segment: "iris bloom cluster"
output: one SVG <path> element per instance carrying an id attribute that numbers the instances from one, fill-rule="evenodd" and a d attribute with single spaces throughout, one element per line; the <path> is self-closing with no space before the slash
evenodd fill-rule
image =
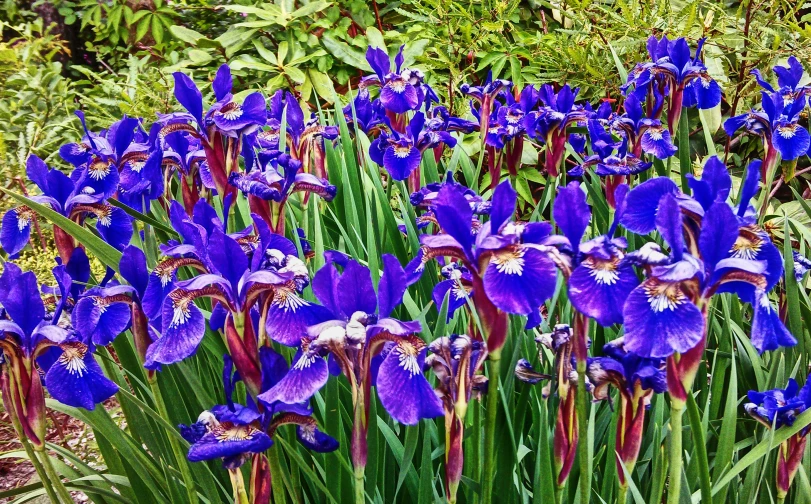
<path id="1" fill-rule="evenodd" d="M 762 392 L 754 391 L 749 391 L 748 396 L 749 402 L 744 405 L 746 412 L 768 429 L 778 429 L 784 426 L 792 426 L 798 416 L 811 406 L 811 376 L 806 381 L 805 385 L 801 389 L 794 379 L 789 379 L 786 389 L 778 388 Z M 806 447 L 809 428 L 805 427 L 781 443 L 778 451 L 777 464 L 776 485 L 778 501 L 782 502 L 788 493 L 793 480 L 800 466 Z"/>
<path id="2" fill-rule="evenodd" d="M 762 89 L 761 111 L 753 109 L 746 113 L 731 117 L 723 125 L 728 136 L 733 137 L 741 128 L 747 133 L 761 137 L 765 153 L 762 169 L 762 178 L 766 181 L 779 162 L 778 156 L 787 161 L 793 161 L 808 153 L 811 146 L 811 136 L 806 128 L 799 124 L 800 114 L 806 109 L 811 91 L 811 86 L 800 85 L 804 74 L 804 68 L 797 58 L 793 56 L 788 59 L 788 66 L 774 66 L 773 71 L 777 77 L 777 89 L 768 82 L 758 70 L 752 70 L 752 74 Z"/>

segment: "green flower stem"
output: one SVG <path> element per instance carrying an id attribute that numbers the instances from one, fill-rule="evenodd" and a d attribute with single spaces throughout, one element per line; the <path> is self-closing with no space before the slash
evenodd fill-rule
<path id="1" fill-rule="evenodd" d="M 183 480 L 189 500 L 190 504 L 198 503 L 198 497 L 195 485 L 186 455 L 177 438 L 173 435 L 167 435 L 175 459 Z M 168 421 L 170 420 L 166 406 L 157 382 L 157 375 L 152 375 L 148 380 L 159 415 Z"/>
<path id="2" fill-rule="evenodd" d="M 493 501 L 493 485 L 495 478 L 495 431 L 497 414 L 500 367 L 500 353 L 490 353 L 488 366 L 489 372 L 487 398 L 487 405 L 485 429 L 484 462 L 481 478 L 482 490 L 482 504 L 491 504 Z"/>
<path id="3" fill-rule="evenodd" d="M 66 504 L 71 504 L 73 500 L 69 492 L 63 483 L 61 478 L 54 468 L 47 453 L 45 452 L 43 446 L 43 450 L 37 451 L 48 481 L 55 489 L 61 501 Z"/>
<path id="4" fill-rule="evenodd" d="M 233 470 L 229 470 L 229 475 L 231 480 L 234 496 L 234 504 L 250 504 L 250 500 L 247 493 L 241 471 L 238 469 Z"/>
<path id="5" fill-rule="evenodd" d="M 10 412 L 13 425 L 24 448 L 29 459 L 33 465 L 42 484 L 49 498 L 53 502 L 58 502 L 57 495 L 45 470 L 38 458 L 35 451 L 22 431 L 22 427 L 13 412 Z"/>
<path id="6" fill-rule="evenodd" d="M 667 504 L 677 504 L 680 502 L 681 480 L 682 466 L 683 462 L 682 457 L 682 423 L 684 411 L 684 405 L 677 401 L 673 401 L 671 405 L 670 425 L 671 429 L 671 439 L 669 457 L 669 476 L 670 480 L 669 484 L 668 493 Z"/>
<path id="7" fill-rule="evenodd" d="M 588 441 L 589 403 L 587 397 L 588 392 L 585 385 L 586 365 L 586 360 L 578 360 L 577 364 L 578 382 L 576 392 L 576 407 L 578 419 L 578 445 L 577 447 L 580 471 L 579 479 L 580 495 L 580 503 L 585 504 L 590 503 L 591 476 L 590 467 L 590 459 Z"/>
<path id="8" fill-rule="evenodd" d="M 365 476 L 365 465 L 359 465 L 354 467 L 354 474 L 355 480 L 354 484 L 355 504 L 365 504 L 366 499 L 365 498 L 364 480 Z"/>
<path id="9" fill-rule="evenodd" d="M 627 484 L 625 485 L 620 485 L 619 490 L 617 502 L 619 504 L 626 504 L 627 498 L 627 492 L 628 488 Z"/>

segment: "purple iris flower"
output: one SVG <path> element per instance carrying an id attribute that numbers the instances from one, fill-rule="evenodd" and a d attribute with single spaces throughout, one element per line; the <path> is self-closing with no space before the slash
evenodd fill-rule
<path id="1" fill-rule="evenodd" d="M 250 229 L 231 235 L 225 234 L 225 227 L 208 204 L 200 202 L 194 219 L 183 218 L 176 205 L 173 213 L 176 228 L 184 238 L 184 243 L 162 248 L 164 253 L 171 258 L 161 262 L 153 273 L 157 279 L 146 287 L 144 303 L 148 316 L 161 314 L 161 336 L 147 349 L 145 366 L 150 369 L 162 364 L 172 364 L 188 357 L 195 352 L 205 333 L 205 318 L 193 301 L 204 296 L 215 300 L 220 311 L 224 310 L 226 331 L 229 339 L 236 338 L 242 340 L 243 336 L 234 333 L 236 326 L 253 329 L 254 306 L 261 309 L 260 317 L 265 314 L 268 305 L 263 300 L 275 287 L 293 280 L 296 272 L 284 268 L 273 271 L 265 266 L 264 261 L 270 250 L 278 250 L 276 243 L 282 242 L 289 251 L 292 244 L 282 237 L 272 234 L 257 215 L 254 221 L 260 236 L 250 234 Z M 175 281 L 175 271 L 182 266 L 192 266 L 200 273 L 189 280 Z M 256 392 L 258 375 L 248 376 L 246 369 L 240 369 L 243 379 Z M 256 334 L 243 337 L 250 342 Z"/>
<path id="2" fill-rule="evenodd" d="M 588 126 L 589 136 L 594 154 L 586 158 L 582 164 L 570 170 L 568 174 L 574 176 L 582 176 L 586 168 L 594 165 L 594 173 L 601 177 L 634 175 L 647 170 L 651 167 L 652 163 L 642 161 L 629 150 L 628 137 L 623 137 L 618 141 L 608 132 L 598 120 L 588 120 Z"/>
<path id="3" fill-rule="evenodd" d="M 52 397 L 66 405 L 93 410 L 96 404 L 107 399 L 117 392 L 118 387 L 105 377 L 100 367 L 93 357 L 94 347 L 91 342 L 85 340 L 60 316 L 62 303 L 58 303 L 55 312 L 46 312 L 34 274 L 30 272 L 23 273 L 14 263 L 6 263 L 0 282 L 0 300 L 3 316 L 0 320 L 0 346 L 9 362 L 13 377 L 31 403 L 21 417 L 25 426 L 29 415 L 37 417 L 39 413 L 35 412 L 41 393 L 33 389 L 40 387 L 39 375 L 31 361 L 36 360 L 44 375 L 45 384 Z M 18 392 L 4 391 L 4 395 L 14 404 Z M 53 270 L 56 277 L 65 272 L 65 266 L 59 266 Z M 38 434 L 33 440 L 42 438 Z"/>
<path id="4" fill-rule="evenodd" d="M 426 100 L 439 101 L 434 92 L 424 81 L 424 75 L 420 70 L 403 68 L 404 58 L 403 51 L 405 46 L 401 46 L 394 60 L 395 64 L 395 71 L 391 72 L 391 62 L 387 53 L 383 49 L 369 47 L 366 54 L 366 58 L 376 75 L 365 76 L 360 83 L 361 88 L 376 86 L 380 87 L 379 99 L 384 109 L 389 112 L 399 114 L 418 110 Z"/>
<path id="5" fill-rule="evenodd" d="M 762 112 L 753 110 L 747 113 L 729 118 L 724 124 L 724 129 L 728 136 L 732 137 L 739 129 L 744 128 L 747 132 L 759 135 L 763 139 L 766 156 L 764 162 L 764 172 L 768 173 L 777 163 L 776 153 L 780 153 L 781 158 L 789 161 L 794 160 L 807 153 L 811 144 L 811 136 L 807 130 L 799 124 L 800 114 L 806 107 L 806 99 L 804 95 L 791 102 L 785 103 L 779 92 L 769 93 L 762 91 Z"/>
<path id="6" fill-rule="evenodd" d="M 789 379 L 786 389 L 774 389 L 762 392 L 754 391 L 748 391 L 748 397 L 751 402 L 744 405 L 746 412 L 768 429 L 778 429 L 784 426 L 789 426 L 793 425 L 797 417 L 811 406 L 811 379 L 807 379 L 805 384 L 801 389 L 794 379 Z M 800 466 L 806 447 L 809 427 L 805 427 L 780 444 L 777 460 L 776 479 L 776 492 L 779 500 L 784 500 L 790 489 L 791 484 Z"/>
<path id="7" fill-rule="evenodd" d="M 335 140 L 339 134 L 337 126 L 320 124 L 317 116 L 313 113 L 307 121 L 299 103 L 289 91 L 284 92 L 279 89 L 270 100 L 267 127 L 258 133 L 260 147 L 265 151 L 283 151 L 286 144 L 292 157 L 301 162 L 305 172 L 326 179 L 324 140 Z M 281 124 L 283 116 L 286 122 L 286 139 L 283 146 L 278 147 Z M 273 147 L 274 139 L 277 146 Z"/>
<path id="8" fill-rule="evenodd" d="M 322 305 L 317 316 L 321 321 L 306 328 L 306 332 L 297 334 L 298 341 L 293 344 L 301 345 L 290 373 L 275 387 L 259 397 L 260 401 L 268 403 L 278 400 L 285 402 L 299 402 L 307 399 L 325 384 L 327 377 L 327 365 L 320 355 L 329 353 L 352 382 L 359 387 L 367 387 L 372 384 L 372 358 L 383 352 L 384 358 L 378 365 L 375 383 L 381 402 L 395 420 L 412 426 L 422 418 L 429 418 L 442 415 L 441 405 L 421 372 L 426 346 L 416 335 L 422 329 L 418 322 L 403 322 L 390 317 L 395 307 L 400 304 L 407 287 L 407 278 L 404 270 L 393 256 L 383 255 L 383 274 L 376 294 L 373 286 L 369 269 L 342 255 L 331 255 L 332 262 L 324 266 L 313 278 L 313 291 Z M 296 340 L 288 331 L 281 343 L 290 344 Z M 343 272 L 339 274 L 335 264 L 343 266 Z"/>
<path id="9" fill-rule="evenodd" d="M 617 192 L 617 214 L 608 234 L 580 243 L 590 222 L 591 212 L 586 202 L 586 195 L 576 180 L 565 187 L 559 189 L 554 208 L 555 221 L 561 229 L 571 245 L 572 269 L 568 279 L 568 294 L 573 306 L 580 312 L 594 319 L 603 326 L 623 322 L 623 306 L 630 293 L 639 283 L 633 267 L 624 260 L 627 243 L 623 237 L 613 237 L 623 212 L 627 186 L 622 186 Z"/>
<path id="10" fill-rule="evenodd" d="M 665 359 L 652 359 L 640 357 L 625 350 L 622 339 L 607 343 L 603 349 L 607 356 L 588 359 L 587 376 L 594 387 L 593 394 L 596 400 L 611 400 L 609 387 L 613 385 L 620 391 L 619 415 L 616 433 L 617 468 L 623 475 L 622 466 L 631 471 L 636 464 L 641 446 L 644 430 L 644 418 L 652 397 L 656 393 L 664 393 L 667 388 L 665 368 Z M 620 486 L 627 485 L 624 475 L 620 477 Z"/>
<path id="11" fill-rule="evenodd" d="M 722 94 L 720 86 L 709 74 L 706 67 L 701 60 L 701 53 L 705 39 L 699 39 L 695 53 L 691 55 L 690 49 L 685 39 L 681 37 L 671 42 L 666 36 L 658 41 L 654 35 L 648 39 L 647 46 L 651 61 L 637 64 L 622 89 L 626 92 L 633 85 L 633 92 L 641 100 L 646 98 L 652 105 L 654 93 L 658 93 L 666 97 L 669 105 L 668 114 L 668 128 L 671 133 L 675 131 L 683 106 L 707 109 L 715 107 L 720 103 Z M 662 110 L 661 105 L 656 105 L 654 117 L 658 117 Z"/>
<path id="12" fill-rule="evenodd" d="M 565 145 L 569 135 L 568 128 L 589 119 L 593 113 L 581 105 L 574 104 L 579 89 L 572 89 L 566 84 L 556 93 L 551 85 L 547 84 L 541 87 L 539 94 L 539 100 L 545 105 L 538 110 L 528 113 L 524 118 L 524 126 L 529 137 L 546 144 L 545 170 L 552 176 L 557 176 L 565 153 Z"/>
<path id="13" fill-rule="evenodd" d="M 811 86 L 800 86 L 805 71 L 801 63 L 795 56 L 789 57 L 785 67 L 778 65 L 772 69 L 777 77 L 777 90 L 765 80 L 759 70 L 754 69 L 749 73 L 755 76 L 756 80 L 760 86 L 770 93 L 779 93 L 781 96 L 785 105 L 790 106 L 793 102 L 798 100 L 805 103 L 811 93 Z"/>
<path id="14" fill-rule="evenodd" d="M 783 426 L 793 426 L 796 417 L 811 406 L 811 380 L 807 381 L 805 386 L 800 388 L 796 381 L 790 378 L 785 389 L 778 388 L 762 392 L 754 391 L 748 391 L 749 402 L 744 407 L 749 414 L 768 428 L 778 429 Z"/>
<path id="15" fill-rule="evenodd" d="M 236 469 L 244 463 L 250 454 L 262 453 L 271 447 L 273 434 L 280 425 L 297 424 L 297 437 L 304 446 L 318 452 L 330 452 L 338 449 L 338 442 L 318 429 L 315 421 L 310 415 L 312 410 L 305 404 L 285 404 L 277 403 L 267 408 L 260 408 L 249 396 L 247 407 L 233 401 L 234 386 L 242 379 L 234 371 L 234 364 L 230 356 L 225 355 L 223 378 L 226 400 L 226 404 L 215 406 L 201 414 L 196 422 L 189 426 L 183 425 L 179 427 L 182 434 L 191 444 L 187 458 L 193 462 L 222 458 L 224 467 L 230 470 Z M 262 347 L 259 351 L 259 360 L 261 364 L 263 388 L 271 387 L 288 372 L 288 366 L 284 358 L 270 347 Z"/>
<path id="16" fill-rule="evenodd" d="M 45 163 L 34 154 L 27 159 L 26 171 L 29 178 L 41 191 L 42 195 L 31 197 L 34 201 L 49 206 L 55 211 L 76 222 L 82 223 L 90 219 L 96 219 L 96 228 L 102 238 L 112 246 L 120 250 L 130 241 L 133 231 L 132 218 L 122 210 L 106 203 L 104 194 L 93 191 L 86 191 L 58 169 L 49 169 Z M 36 213 L 25 205 L 10 210 L 3 216 L 0 234 L 0 243 L 9 255 L 16 254 L 23 249 L 30 239 L 31 222 L 35 217 Z M 55 227 L 54 232 L 60 256 L 67 261 L 76 245 L 75 240 L 62 230 Z M 79 181 L 84 176 L 80 174 Z"/>
<path id="17" fill-rule="evenodd" d="M 625 257 L 629 260 L 644 267 L 647 277 L 628 297 L 623 310 L 625 325 L 625 345 L 628 350 L 644 357 L 666 357 L 675 352 L 683 353 L 703 344 L 705 335 L 705 313 L 710 298 L 717 292 L 735 292 L 743 300 L 752 304 L 755 310 L 751 338 L 754 346 L 761 352 L 797 343 L 779 318 L 767 295 L 783 274 L 781 256 L 765 233 L 752 223 L 749 211 L 749 201 L 757 190 L 759 161 L 750 164 L 736 212 L 726 201 L 731 188 L 731 179 L 725 165 L 714 156 L 707 163 L 701 180 L 691 179 L 692 197 L 681 194 L 675 183 L 664 176 L 652 179 L 636 187 L 624 198 L 626 207 L 619 220 L 628 230 L 645 235 L 656 228 L 670 247 L 670 253 L 666 254 L 653 241 Z"/>
<path id="18" fill-rule="evenodd" d="M 417 112 L 413 117 L 404 133 L 399 133 L 391 127 L 389 132 L 382 131 L 379 137 L 372 142 L 369 148 L 370 158 L 379 165 L 384 167 L 394 180 L 406 180 L 410 174 L 419 168 L 423 152 L 428 149 L 436 147 L 443 144 L 453 148 L 456 144 L 456 139 L 446 131 L 436 131 L 424 129 L 425 123 L 425 115 L 421 112 Z"/>
<path id="19" fill-rule="evenodd" d="M 557 275 L 557 264 L 568 262 L 555 246 L 566 242 L 565 238 L 550 235 L 551 227 L 548 223 L 519 223 L 512 220 L 518 196 L 506 180 L 499 185 L 493 196 L 490 220 L 475 230 L 473 210 L 463 190 L 449 184 L 441 188 L 434 204 L 434 213 L 442 230 L 442 234 L 421 236 L 422 248 L 419 255 L 408 265 L 409 272 L 419 272 L 430 259 L 448 257 L 461 262 L 472 277 L 474 303 L 482 316 L 481 307 L 488 303 L 491 309 L 513 314 L 534 315 L 540 305 L 554 293 Z M 487 340 L 500 348 L 500 338 L 492 338 Z"/>
<path id="20" fill-rule="evenodd" d="M 228 182 L 245 194 L 248 198 L 252 211 L 261 216 L 274 232 L 280 234 L 284 234 L 285 205 L 290 195 L 297 192 L 316 194 L 328 202 L 332 201 L 338 191 L 329 181 L 301 171 L 302 163 L 287 154 L 276 151 L 263 151 L 259 157 L 261 166 L 247 173 L 232 172 Z"/>
<path id="21" fill-rule="evenodd" d="M 342 110 L 347 124 L 364 132 L 365 134 L 369 135 L 387 126 L 383 118 L 387 115 L 379 98 L 371 101 L 369 91 L 365 88 L 361 88 L 351 103 L 345 106 Z"/>
<path id="22" fill-rule="evenodd" d="M 640 158 L 643 152 L 652 155 L 658 159 L 665 159 L 677 153 L 677 148 L 673 145 L 671 133 L 667 128 L 663 126 L 659 119 L 645 115 L 642 103 L 634 94 L 629 94 L 624 102 L 625 114 L 611 116 L 608 121 L 610 131 L 619 135 L 626 140 L 626 147 L 636 158 Z M 655 91 L 654 96 L 658 107 L 662 100 L 662 95 Z"/>

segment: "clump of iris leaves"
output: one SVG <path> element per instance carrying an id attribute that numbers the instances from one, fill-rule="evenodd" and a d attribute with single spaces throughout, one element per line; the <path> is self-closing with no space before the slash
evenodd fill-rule
<path id="1" fill-rule="evenodd" d="M 0 338 L 3 401 L 25 450 L 7 455 L 31 460 L 42 481 L 0 494 L 70 502 L 70 491 L 81 491 L 97 502 L 569 502 L 794 501 L 811 492 L 804 461 L 811 392 L 806 385 L 806 272 L 811 265 L 804 255 L 808 206 L 789 183 L 808 160 L 809 134 L 803 123 L 811 89 L 796 57 L 773 69 L 775 79 L 754 71 L 752 77 L 763 90 L 760 107 L 722 122 L 727 137 L 749 136 L 763 146 L 746 166 L 731 166 L 713 142 L 723 91 L 702 62 L 703 42 L 650 38 L 649 59 L 630 70 L 620 99 L 584 103 L 568 85 L 519 86 L 498 78 L 459 87 L 470 100 L 469 113 L 454 117 L 405 55 L 370 47 L 366 55 L 372 70 L 335 110 L 313 109 L 282 90 L 270 96 L 239 88 L 225 64 L 208 84 L 174 74 L 175 112 L 142 118 L 124 117 L 105 130 L 90 131 L 77 110 L 85 135 L 59 148 L 59 156 L 74 169 L 67 174 L 29 156 L 25 172 L 36 190 L 30 197 L 3 190 L 20 205 L 3 215 L 0 242 L 7 256 L 0 279 Z M 70 414 L 94 428 L 107 469 L 94 470 L 64 447 L 45 442 L 46 407 Z M 44 226 L 52 226 L 56 251 L 51 279 L 40 281 L 13 262 Z M 802 210 L 789 215 L 775 196 L 785 183 Z M 100 404 L 116 396 L 127 423 L 119 427 Z M 90 271 L 90 259 L 103 263 L 104 273 Z M 702 157 L 690 148 L 703 135 Z"/>

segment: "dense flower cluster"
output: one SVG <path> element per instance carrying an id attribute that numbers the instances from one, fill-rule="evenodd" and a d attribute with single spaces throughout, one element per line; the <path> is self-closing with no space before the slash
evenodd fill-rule
<path id="1" fill-rule="evenodd" d="M 123 335 L 130 336 L 153 387 L 159 371 L 193 357 L 207 338 L 220 338 L 224 345 L 224 404 L 213 405 L 189 425 L 180 426 L 192 462 L 221 458 L 232 479 L 236 498 L 247 502 L 240 466 L 250 460 L 252 502 L 268 502 L 271 476 L 267 455 L 281 426 L 294 425 L 301 445 L 318 453 L 338 450 L 338 441 L 320 430 L 310 403 L 333 376 L 341 376 L 351 394 L 351 454 L 358 502 L 365 502 L 363 483 L 371 408 L 379 402 L 394 421 L 407 425 L 442 416 L 445 422 L 445 493 L 453 503 L 462 478 L 466 417 L 471 400 L 487 396 L 484 470 L 492 469 L 493 435 L 499 391 L 499 364 L 512 324 L 519 320 L 527 331 L 549 326 L 547 301 L 563 296 L 571 306 L 565 319 L 535 340 L 553 354 L 553 376 L 537 372 L 528 358 L 516 361 L 515 376 L 529 385 L 547 380 L 542 396 L 559 396 L 554 437 L 555 483 L 562 488 L 571 472 L 588 418 L 585 396 L 614 403 L 611 387 L 617 389 L 616 460 L 621 490 L 640 453 L 647 408 L 655 394 L 669 393 L 674 457 L 670 488 L 679 501 L 681 418 L 707 342 L 712 296 L 729 292 L 752 306 L 750 342 L 761 353 L 797 343 L 770 297 L 784 274 L 783 257 L 760 224 L 753 200 L 780 157 L 791 161 L 809 151 L 809 134 L 798 122 L 811 90 L 799 84 L 804 70 L 793 57 L 787 67 L 776 67 L 778 90 L 754 73 L 763 91 L 763 110 L 729 118 L 724 127 L 730 136 L 741 128 L 764 138 L 765 157 L 748 165 L 736 198 L 729 169 L 719 157 L 706 158 L 700 178 L 686 173 L 682 188 L 666 176 L 652 176 L 648 169 L 689 146 L 673 144 L 687 108 L 710 109 L 719 105 L 722 92 L 702 61 L 703 38 L 693 52 L 684 39 L 650 38 L 650 61 L 636 65 L 623 86 L 623 105 L 578 103 L 578 90 L 565 85 L 523 86 L 489 76 L 481 85 L 463 85 L 459 90 L 470 98 L 468 115 L 453 117 L 419 70 L 406 67 L 402 46 L 392 62 L 385 51 L 370 47 L 366 56 L 372 70 L 342 113 L 359 145 L 369 145 L 368 158 L 384 170 L 387 190 L 409 191 L 415 223 L 400 220 L 402 231 L 414 244 L 412 257 L 353 257 L 331 249 L 316 257 L 301 228 L 286 226 L 297 211 L 332 202 L 342 184 L 328 178 L 327 161 L 340 130 L 307 113 L 291 92 L 234 94 L 231 70 L 224 64 L 214 76 L 207 107 L 201 90 L 187 74 L 174 73 L 175 97 L 183 109 L 150 120 L 125 117 L 101 132 L 90 132 L 80 111 L 83 139 L 60 148 L 60 157 L 74 168 L 69 176 L 32 155 L 25 168 L 40 193 L 3 216 L 0 243 L 11 259 L 25 249 L 43 205 L 75 225 L 90 228 L 119 259 L 100 279 L 92 274 L 85 244 L 61 220 L 53 227 L 58 255 L 53 287 L 8 261 L 0 278 L 0 354 L 3 400 L 20 425 L 20 435 L 44 449 L 44 390 L 63 404 L 91 410 L 119 389 L 105 374 L 93 354 Z M 452 170 L 428 184 L 421 168 L 473 133 L 485 171 L 480 190 L 460 184 Z M 788 426 L 809 404 L 808 391 L 792 381 L 787 389 L 751 394 L 747 411 L 768 427 Z M 535 211 L 514 183 L 528 148 L 544 154 L 538 167 L 556 187 L 550 212 Z M 786 493 L 806 443 L 805 431 L 784 448 L 778 488 Z M 590 356 L 591 321 L 603 327 L 622 326 L 624 335 Z M 425 316 L 431 303 L 459 333 L 426 338 Z M 430 285 L 431 298 L 413 312 L 408 289 L 417 282 L 432 283 L 437 264 L 441 280 Z M 600 215 L 607 229 L 599 229 L 594 202 L 602 188 L 614 215 Z M 801 279 L 810 263 L 798 254 L 794 272 Z M 483 502 L 492 502 L 492 483 L 483 476 Z M 155 246 L 154 225 L 167 236 Z"/>

